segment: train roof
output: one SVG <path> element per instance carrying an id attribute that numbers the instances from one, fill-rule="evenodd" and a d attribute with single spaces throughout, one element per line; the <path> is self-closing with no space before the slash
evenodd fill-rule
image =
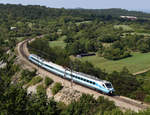
<path id="1" fill-rule="evenodd" d="M 76 73 L 80 75 L 88 78 L 91 79 L 99 81 L 103 81 L 104 80 L 100 80 L 100 79 L 95 77 L 95 76 L 90 75 L 80 72 L 73 71 Z"/>
<path id="2" fill-rule="evenodd" d="M 50 61 L 46 61 L 46 60 L 34 54 L 30 54 L 33 56 L 44 61 L 46 62 L 44 63 L 50 64 L 56 67 L 58 67 L 62 69 L 65 69 L 63 67 Z"/>
<path id="3" fill-rule="evenodd" d="M 75 72 L 78 73 L 80 75 L 87 77 L 87 78 L 91 79 L 105 83 L 111 83 L 109 81 L 103 80 L 100 79 L 94 76 L 90 75 L 80 72 Z"/>
<path id="4" fill-rule="evenodd" d="M 39 59 L 45 60 L 40 57 L 34 54 L 30 54 L 29 56 L 33 56 Z"/>
<path id="5" fill-rule="evenodd" d="M 80 75 L 88 78 L 91 79 L 103 82 L 107 82 L 109 81 L 103 80 L 102 80 L 94 76 L 83 73 L 82 72 L 72 71 L 73 73 L 78 74 Z M 35 57 L 45 61 L 46 63 L 50 63 L 51 64 L 54 66 L 58 67 L 62 69 L 66 69 L 65 68 L 52 62 L 48 62 L 42 58 L 34 54 L 30 54 L 33 56 L 35 56 Z"/>
<path id="6" fill-rule="evenodd" d="M 47 64 L 50 64 L 58 68 L 65 69 L 63 67 L 50 61 L 48 62 L 46 61 Z"/>

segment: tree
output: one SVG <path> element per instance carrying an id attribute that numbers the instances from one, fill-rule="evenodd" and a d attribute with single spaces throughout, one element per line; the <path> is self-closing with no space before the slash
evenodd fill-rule
<path id="1" fill-rule="evenodd" d="M 113 109 L 115 111 L 116 108 L 113 102 L 109 101 L 106 99 L 103 98 L 105 97 L 100 97 L 96 100 L 94 99 L 92 95 L 84 94 L 83 94 L 78 101 L 74 101 L 70 104 L 69 105 L 62 113 L 62 115 L 80 115 L 78 114 L 83 115 L 91 115 L 96 114 L 94 115 L 100 114 L 104 114 L 105 111 L 109 111 L 110 114 Z M 121 114 L 121 111 L 120 112 Z"/>
<path id="2" fill-rule="evenodd" d="M 142 53 L 146 53 L 150 51 L 150 48 L 149 43 L 148 45 L 146 41 L 140 41 L 136 44 L 138 44 L 138 48 Z"/>
<path id="3" fill-rule="evenodd" d="M 123 58 L 130 57 L 131 56 L 129 51 L 127 49 L 113 48 L 113 46 L 110 47 L 104 50 L 104 54 L 103 54 L 106 59 L 114 60 L 118 60 Z"/>
<path id="4" fill-rule="evenodd" d="M 10 114 L 17 115 L 26 113 L 26 105 L 28 102 L 28 97 L 26 91 L 25 89 L 24 91 L 24 89 L 17 85 L 18 86 L 13 86 L 13 85 L 11 86 L 4 91 L 6 92 L 2 95 L 0 96 L 4 98 L 0 98 L 3 100 L 0 100 L 0 106 L 1 114 Z"/>
<path id="5" fill-rule="evenodd" d="M 136 77 L 129 73 L 130 72 L 126 69 L 128 68 L 122 68 L 124 69 L 120 72 L 117 72 L 115 71 L 108 76 L 107 79 L 109 82 L 110 80 L 113 85 L 115 90 L 116 90 L 116 94 L 121 95 L 127 96 L 131 96 L 135 90 L 136 91 L 139 87 L 140 85 L 136 78 Z"/>

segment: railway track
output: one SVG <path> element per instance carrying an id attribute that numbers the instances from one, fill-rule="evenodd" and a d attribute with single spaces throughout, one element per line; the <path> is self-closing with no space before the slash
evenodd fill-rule
<path id="1" fill-rule="evenodd" d="M 81 90 L 78 88 L 76 89 L 80 91 L 80 92 L 92 94 L 96 97 L 103 96 L 108 99 L 115 102 L 116 106 L 118 106 L 122 109 L 129 109 L 133 111 L 138 112 L 139 110 L 143 110 L 149 108 L 149 105 L 143 103 L 139 101 L 133 100 L 126 97 L 120 96 L 109 96 L 101 94 L 95 91 L 84 87 L 79 85 L 79 87 L 84 89 L 85 90 Z M 25 60 L 26 60 L 26 63 L 28 63 L 32 66 L 31 62 L 28 59 L 28 55 L 26 49 L 27 51 L 27 42 L 30 42 L 31 40 L 32 39 L 28 39 L 18 44 L 18 51 L 20 56 Z M 37 67 L 38 68 L 42 70 L 43 71 L 47 71 L 41 68 Z M 33 63 L 34 67 L 36 67 L 35 63 L 34 65 Z M 63 79 L 61 78 L 59 77 L 59 79 Z M 77 83 L 76 86 L 78 86 Z"/>
<path id="2" fill-rule="evenodd" d="M 28 59 L 28 57 L 25 53 L 24 50 L 23 46 L 24 48 L 24 45 L 30 40 L 26 40 L 22 42 L 19 49 L 20 49 L 20 53 L 21 53 L 24 58 L 25 56 L 25 59 Z"/>
<path id="3" fill-rule="evenodd" d="M 112 97 L 120 101 L 122 101 L 131 105 L 136 106 L 142 109 L 147 109 L 148 107 L 148 105 L 143 105 L 143 103 L 141 102 L 136 102 L 130 99 L 125 98 L 127 97 L 117 96 Z"/>

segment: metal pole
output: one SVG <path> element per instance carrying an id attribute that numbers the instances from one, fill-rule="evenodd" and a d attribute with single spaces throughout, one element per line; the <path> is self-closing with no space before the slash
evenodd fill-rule
<path id="1" fill-rule="evenodd" d="M 70 73 L 71 77 L 71 88 L 73 85 L 73 80 L 72 75 L 72 71 L 73 67 L 72 69 L 72 63 L 70 61 L 70 68 L 71 66 L 70 70 L 71 74 Z"/>
<path id="2" fill-rule="evenodd" d="M 38 58 L 38 69 L 37 73 L 39 76 L 39 66 L 40 62 L 39 61 L 39 56 Z"/>

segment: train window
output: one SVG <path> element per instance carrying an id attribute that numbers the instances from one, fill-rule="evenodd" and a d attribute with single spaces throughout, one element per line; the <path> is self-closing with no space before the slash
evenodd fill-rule
<path id="1" fill-rule="evenodd" d="M 103 87 L 106 87 L 104 85 L 103 83 Z"/>
<path id="2" fill-rule="evenodd" d="M 109 83 L 105 83 L 106 87 L 108 88 L 112 88 L 112 85 Z"/>

